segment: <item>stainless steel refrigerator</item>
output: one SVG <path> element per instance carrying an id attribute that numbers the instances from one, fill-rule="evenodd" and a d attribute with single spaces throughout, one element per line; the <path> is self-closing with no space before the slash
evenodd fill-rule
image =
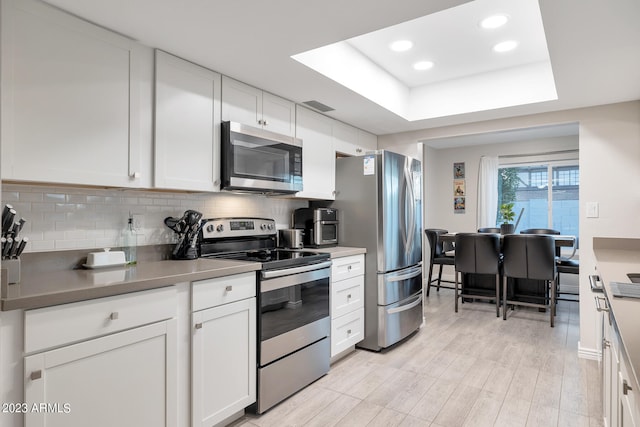
<path id="1" fill-rule="evenodd" d="M 421 325 L 423 317 L 422 284 L 422 185 L 420 161 L 393 152 L 381 150 L 372 154 L 359 157 L 340 158 L 336 160 L 336 198 L 332 205 L 339 211 L 339 245 L 344 246 L 365 247 L 367 251 L 365 257 L 366 263 L 365 286 L 365 339 L 356 346 L 376 351 L 391 346 L 411 334 Z"/>

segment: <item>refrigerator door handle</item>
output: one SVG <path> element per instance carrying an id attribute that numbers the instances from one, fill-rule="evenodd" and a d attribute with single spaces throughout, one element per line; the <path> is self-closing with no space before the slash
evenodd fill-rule
<path id="1" fill-rule="evenodd" d="M 413 240 L 415 232 L 416 221 L 415 220 L 415 208 L 414 191 L 413 180 L 410 169 L 410 165 L 407 160 L 405 164 L 404 172 L 406 185 L 405 196 L 406 198 L 408 195 L 409 215 L 409 226 L 407 232 L 407 238 L 405 250 L 406 253 L 413 251 Z"/>
<path id="2" fill-rule="evenodd" d="M 418 294 L 417 300 L 409 304 L 394 308 L 388 309 L 387 312 L 389 314 L 393 314 L 401 312 L 410 310 L 418 305 L 422 302 L 422 294 Z"/>
<path id="3" fill-rule="evenodd" d="M 400 275 L 387 279 L 387 282 L 396 282 L 405 280 L 418 276 L 422 273 L 422 267 L 420 266 L 409 272 L 405 274 Z"/>

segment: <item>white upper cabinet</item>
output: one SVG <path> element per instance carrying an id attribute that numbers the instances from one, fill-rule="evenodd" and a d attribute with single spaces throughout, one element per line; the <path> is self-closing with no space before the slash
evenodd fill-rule
<path id="1" fill-rule="evenodd" d="M 377 150 L 377 136 L 361 130 L 349 125 L 336 120 L 333 124 L 333 142 L 336 153 L 351 156 L 360 156 L 369 151 Z"/>
<path id="2" fill-rule="evenodd" d="M 236 122 L 290 136 L 295 136 L 295 104 L 292 102 L 225 76 L 222 76 L 222 120 Z"/>
<path id="3" fill-rule="evenodd" d="M 12 180 L 131 187 L 140 187 L 140 157 L 138 88 L 142 47 L 129 39 L 64 13 L 43 3 L 30 0 L 7 0 L 2 2 L 1 25 L 1 110 L 2 178 Z"/>
<path id="4" fill-rule="evenodd" d="M 204 191 L 218 191 L 220 187 L 220 112 L 221 78 L 219 74 L 161 51 L 156 50 L 155 108 L 155 121 L 154 184 L 156 188 Z"/>
<path id="5" fill-rule="evenodd" d="M 296 197 L 314 199 L 335 200 L 335 154 L 332 136 L 332 128 L 334 120 L 298 105 L 297 107 L 296 137 L 302 139 L 303 147 L 303 191 L 296 193 Z"/>

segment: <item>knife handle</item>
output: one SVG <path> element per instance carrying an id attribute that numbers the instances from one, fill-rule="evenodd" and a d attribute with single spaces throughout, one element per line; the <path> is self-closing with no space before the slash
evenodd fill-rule
<path id="1" fill-rule="evenodd" d="M 28 241 L 28 237 L 24 237 L 20 243 L 20 244 L 17 250 L 16 257 L 20 257 L 20 256 L 24 250 Z"/>
<path id="2" fill-rule="evenodd" d="M 2 250 L 2 254 L 3 258 L 6 258 L 8 256 L 13 245 L 13 240 L 11 237 L 7 237 L 6 240 L 6 242 L 3 249 Z"/>
<path id="3" fill-rule="evenodd" d="M 7 214 L 2 216 L 2 231 L 5 236 L 10 232 L 15 216 L 18 213 L 13 209 L 9 209 Z"/>
<path id="4" fill-rule="evenodd" d="M 19 247 L 22 243 L 22 239 L 18 238 L 14 239 L 14 240 L 9 253 L 9 258 L 16 258 Z"/>

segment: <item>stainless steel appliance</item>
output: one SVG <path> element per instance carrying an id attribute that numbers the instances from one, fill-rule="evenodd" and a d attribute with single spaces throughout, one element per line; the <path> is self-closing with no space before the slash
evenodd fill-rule
<path id="1" fill-rule="evenodd" d="M 343 246 L 366 247 L 365 302 L 365 339 L 357 346 L 377 351 L 398 342 L 413 332 L 421 325 L 423 317 L 422 284 L 422 233 L 421 166 L 419 161 L 396 153 L 381 150 L 373 154 L 360 157 L 340 158 L 336 160 L 336 200 L 331 205 L 340 211 L 340 242 Z"/>
<path id="2" fill-rule="evenodd" d="M 258 192 L 272 194 L 291 194 L 302 190 L 302 140 L 233 122 L 222 122 L 221 165 L 222 180 L 221 188 L 227 190 Z"/>
<path id="3" fill-rule="evenodd" d="M 295 249 L 300 249 L 304 248 L 304 240 L 305 231 L 301 229 L 282 229 L 278 231 L 278 246 L 282 248 Z"/>
<path id="4" fill-rule="evenodd" d="M 200 256 L 262 262 L 262 268 L 257 274 L 258 327 L 257 384 L 257 403 L 251 408 L 258 413 L 262 413 L 328 372 L 330 356 L 330 341 L 329 293 L 331 262 L 328 254 L 276 249 L 275 220 L 258 218 L 225 218 L 204 220 L 200 242 Z"/>
<path id="5" fill-rule="evenodd" d="M 336 246 L 338 243 L 339 229 L 338 211 L 333 208 L 299 208 L 294 211 L 293 216 L 293 220 L 294 228 L 305 229 L 305 237 L 304 244 L 309 247 L 317 247 Z"/>

